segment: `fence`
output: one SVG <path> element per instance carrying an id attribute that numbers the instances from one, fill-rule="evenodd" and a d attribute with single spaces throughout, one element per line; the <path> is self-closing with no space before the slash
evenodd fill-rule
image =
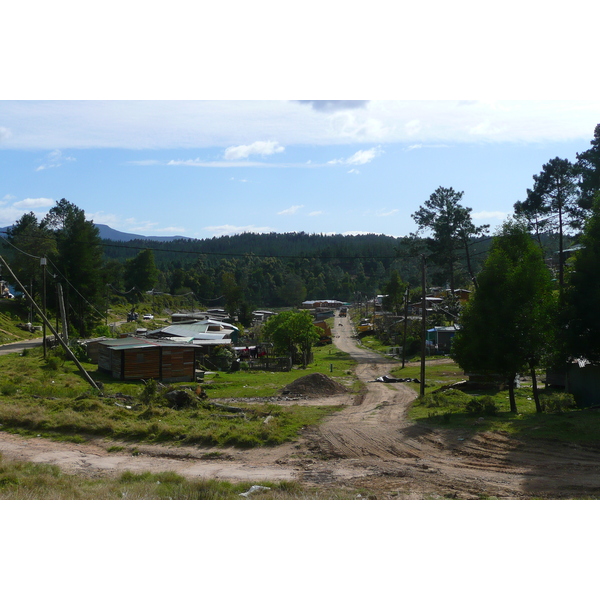
<path id="1" fill-rule="evenodd" d="M 247 368 L 251 370 L 286 371 L 290 371 L 292 367 L 292 362 L 291 357 L 287 356 L 285 357 L 265 357 L 252 359 L 244 362 Z"/>

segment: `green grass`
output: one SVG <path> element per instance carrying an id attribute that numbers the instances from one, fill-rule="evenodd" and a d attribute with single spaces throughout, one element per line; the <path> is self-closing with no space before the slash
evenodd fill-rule
<path id="1" fill-rule="evenodd" d="M 360 341 L 363 346 L 371 350 L 385 355 L 388 353 L 390 346 L 389 344 L 384 344 L 378 340 L 376 336 L 370 335 L 360 337 Z"/>
<path id="2" fill-rule="evenodd" d="M 249 495 L 248 499 L 273 500 L 350 499 L 356 497 L 356 492 L 352 490 L 319 491 L 307 488 L 296 482 L 252 482 L 234 483 L 211 480 L 190 480 L 172 472 L 152 473 L 148 472 L 136 473 L 128 471 L 116 477 L 98 477 L 90 478 L 63 473 L 57 466 L 5 460 L 0 454 L 0 500 L 223 500 L 247 500 L 239 494 L 248 492 L 252 485 L 259 485 L 268 488 Z"/>
<path id="3" fill-rule="evenodd" d="M 443 385 L 463 379 L 456 365 L 439 365 L 426 368 L 427 380 L 431 385 L 423 398 L 418 398 L 411 407 L 408 415 L 410 419 L 434 427 L 464 429 L 478 431 L 498 431 L 523 440 L 532 439 L 553 440 L 562 443 L 573 443 L 600 446 L 600 411 L 577 409 L 570 395 L 550 390 L 540 389 L 540 400 L 546 411 L 537 414 L 531 385 L 525 383 L 515 391 L 518 414 L 510 413 L 508 391 L 496 389 L 464 392 L 457 389 L 431 393 Z M 489 414 L 482 410 L 475 412 L 470 411 L 468 407 L 473 407 L 475 401 L 495 406 L 495 414 Z M 409 384 L 414 388 L 418 388 L 419 384 Z"/>
<path id="4" fill-rule="evenodd" d="M 0 299 L 0 344 L 4 344 L 29 339 L 36 337 L 40 337 L 40 332 L 36 332 L 30 333 L 16 326 L 20 323 L 28 322 L 28 312 L 22 303 L 16 300 Z M 35 318 L 33 325 L 42 325 Z"/>
<path id="5" fill-rule="evenodd" d="M 457 390 L 433 394 L 438 388 L 467 379 L 457 364 L 435 356 L 426 358 L 425 381 L 425 397 L 417 399 L 410 408 L 408 415 L 409 419 L 434 427 L 481 431 L 499 431 L 520 439 L 542 439 L 574 444 L 600 445 L 600 410 L 580 410 L 568 402 L 570 395 L 540 389 L 541 403 L 547 408 L 541 415 L 536 412 L 531 385 L 526 382 L 515 391 L 518 414 L 511 414 L 507 390 L 493 390 L 464 392 Z M 407 362 L 404 369 L 399 365 L 389 372 L 393 377 L 402 378 L 420 379 L 420 359 L 416 357 Z M 468 410 L 474 400 L 481 400 L 487 397 L 496 406 L 496 414 L 492 415 L 484 412 L 472 412 Z M 386 352 L 388 347 L 366 339 L 374 351 Z M 420 383 L 405 383 L 416 392 L 420 393 Z"/>
<path id="6" fill-rule="evenodd" d="M 435 357 L 426 357 L 425 370 L 425 380 L 426 390 L 433 390 L 445 385 L 456 383 L 465 379 L 464 373 L 460 367 L 454 362 L 448 362 L 445 357 Z M 393 377 L 402 378 L 421 379 L 421 360 L 418 358 L 405 362 L 405 368 L 402 368 L 401 363 L 390 372 Z M 408 386 L 420 393 L 420 383 L 409 383 Z"/>
<path id="7" fill-rule="evenodd" d="M 36 435 L 61 440 L 81 443 L 91 436 L 138 442 L 247 447 L 280 444 L 295 439 L 302 429 L 312 426 L 341 406 L 300 406 L 274 403 L 270 398 L 289 382 L 311 372 L 329 372 L 329 364 L 334 365 L 332 376 L 352 382 L 351 363 L 347 356 L 329 347 L 317 349 L 315 364 L 306 369 L 296 369 L 288 373 L 244 372 L 215 374 L 204 386 L 210 400 L 239 399 L 231 404 L 242 409 L 241 413 L 229 413 L 207 402 L 201 402 L 189 408 L 174 410 L 167 401 L 143 400 L 144 386 L 138 382 L 114 382 L 106 375 L 98 372 L 96 365 L 84 364 L 95 379 L 104 383 L 103 395 L 99 395 L 82 378 L 75 365 L 58 357 L 46 364 L 39 348 L 24 355 L 12 354 L 0 357 L 0 422 L 2 430 L 23 435 Z M 264 398 L 264 402 L 244 402 L 244 398 Z M 192 384 L 182 384 L 175 387 L 185 387 Z"/>
<path id="8" fill-rule="evenodd" d="M 241 370 L 233 373 L 217 372 L 205 376 L 204 388 L 210 398 L 245 398 L 274 396 L 284 387 L 300 377 L 313 373 L 323 373 L 353 391 L 358 391 L 361 386 L 353 374 L 354 362 L 347 353 L 341 352 L 331 345 L 313 348 L 314 361 L 305 368 L 295 368 L 288 372 L 250 371 Z"/>

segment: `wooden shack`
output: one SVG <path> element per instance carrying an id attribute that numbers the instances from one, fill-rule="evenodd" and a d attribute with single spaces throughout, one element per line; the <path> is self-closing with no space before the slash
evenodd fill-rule
<path id="1" fill-rule="evenodd" d="M 151 341 L 138 338 L 130 337 L 100 341 L 98 345 L 98 368 L 110 374 L 114 379 L 123 380 L 158 379 L 165 382 L 188 381 L 195 381 L 195 348 L 191 345 L 174 344 L 167 342 Z"/>

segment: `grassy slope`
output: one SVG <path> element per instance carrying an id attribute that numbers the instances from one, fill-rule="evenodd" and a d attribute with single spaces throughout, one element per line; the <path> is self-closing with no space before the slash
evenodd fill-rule
<path id="1" fill-rule="evenodd" d="M 310 372 L 325 372 L 352 386 L 351 363 L 346 355 L 327 346 L 316 350 L 314 363 L 307 370 L 295 369 L 287 373 L 252 372 L 216 373 L 208 376 L 204 387 L 210 400 L 264 397 L 265 402 L 237 403 L 244 411 L 240 414 L 227 413 L 207 403 L 201 403 L 191 408 L 175 410 L 160 398 L 142 399 L 144 385 L 138 382 L 114 382 L 106 375 L 97 371 L 96 365 L 85 365 L 95 379 L 104 383 L 104 395 L 98 396 L 81 377 L 73 363 L 54 358 L 46 364 L 39 350 L 20 355 L 14 354 L 0 357 L 0 421 L 3 430 L 23 434 L 43 435 L 83 443 L 87 435 L 98 435 L 110 438 L 149 442 L 247 447 L 282 443 L 294 439 L 302 428 L 312 425 L 340 407 L 278 405 L 269 401 L 284 385 Z M 179 384 L 173 387 L 187 387 L 191 384 Z M 333 372 L 328 371 L 333 364 Z"/>
<path id="2" fill-rule="evenodd" d="M 0 299 L 0 344 L 4 344 L 21 340 L 29 339 L 40 336 L 39 332 L 30 333 L 16 326 L 19 324 L 27 321 L 27 311 L 23 309 L 22 305 L 14 300 Z"/>

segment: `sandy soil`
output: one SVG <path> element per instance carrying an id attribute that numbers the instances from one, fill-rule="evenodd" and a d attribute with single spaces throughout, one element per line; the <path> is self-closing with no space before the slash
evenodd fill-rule
<path id="1" fill-rule="evenodd" d="M 530 442 L 524 444 L 499 433 L 437 430 L 412 423 L 405 418 L 407 409 L 416 394 L 402 383 L 389 384 L 373 381 L 379 376 L 388 374 L 394 362 L 358 346 L 353 338 L 349 319 L 336 318 L 334 343 L 341 349 L 352 354 L 357 361 L 357 375 L 366 384 L 366 392 L 361 397 L 342 395 L 317 398 L 286 399 L 281 402 L 344 404 L 345 408 L 323 422 L 320 426 L 304 431 L 297 441 L 274 448 L 244 450 L 226 449 L 215 455 L 210 448 L 173 448 L 162 446 L 136 446 L 136 455 L 130 446 L 119 452 L 107 452 L 116 442 L 100 440 L 83 445 L 59 443 L 40 438 L 28 439 L 0 432 L 0 453 L 7 458 L 55 464 L 66 471 L 88 475 L 117 473 L 123 471 L 175 471 L 185 476 L 237 481 L 296 480 L 310 486 L 361 489 L 368 491 L 369 497 L 380 499 L 470 498 L 495 497 L 503 499 L 594 497 L 600 495 L 600 450 L 549 442 Z"/>

